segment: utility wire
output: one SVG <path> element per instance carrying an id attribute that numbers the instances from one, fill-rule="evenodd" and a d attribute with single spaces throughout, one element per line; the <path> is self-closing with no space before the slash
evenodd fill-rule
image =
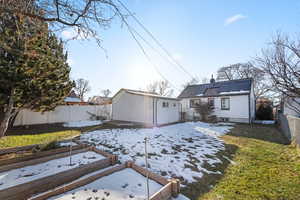
<path id="1" fill-rule="evenodd" d="M 121 5 L 133 18 L 142 28 L 146 33 L 148 33 L 151 38 L 155 41 L 157 45 L 161 47 L 161 48 L 170 58 L 177 66 L 189 76 L 193 79 L 196 78 L 190 74 L 184 67 L 184 66 L 179 63 L 172 55 L 162 44 L 145 26 L 123 3 L 119 0 L 117 0 Z"/>
<path id="2" fill-rule="evenodd" d="M 158 51 L 157 49 L 150 44 L 150 42 L 149 42 L 139 33 L 131 26 L 131 30 L 140 38 L 155 52 L 162 58 L 168 62 L 172 65 L 175 63 L 172 62 Z"/>
<path id="3" fill-rule="evenodd" d="M 172 87 L 179 91 L 181 91 L 178 87 L 174 86 L 176 85 L 174 84 L 170 81 L 159 71 L 157 66 L 153 63 L 150 57 L 146 52 L 144 48 L 137 38 L 136 37 L 132 30 L 132 28 L 128 23 L 118 9 L 117 11 L 120 17 L 125 24 L 132 37 L 138 45 L 144 55 L 147 59 L 150 64 L 152 64 L 152 65 L 157 73 L 166 81 L 169 82 Z"/>

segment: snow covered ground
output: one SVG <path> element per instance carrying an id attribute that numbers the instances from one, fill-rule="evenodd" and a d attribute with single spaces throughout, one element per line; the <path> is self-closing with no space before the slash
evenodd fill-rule
<path id="1" fill-rule="evenodd" d="M 261 124 L 266 124 L 270 125 L 271 124 L 275 124 L 275 120 L 255 120 L 254 123 Z"/>
<path id="2" fill-rule="evenodd" d="M 74 122 L 68 122 L 63 124 L 64 127 L 80 127 L 93 126 L 102 124 L 102 121 L 78 121 Z"/>
<path id="3" fill-rule="evenodd" d="M 145 200 L 147 192 L 146 191 L 146 178 L 132 169 L 128 168 L 112 174 L 101 178 L 93 182 L 86 185 L 67 192 L 63 194 L 50 198 L 50 200 L 57 200 L 90 199 L 96 199 L 103 200 L 101 199 L 110 200 L 129 200 L 127 199 L 136 200 Z M 151 195 L 158 191 L 163 186 L 153 180 L 149 180 L 149 185 L 150 195 Z M 181 195 L 175 200 L 189 200 L 185 197 Z"/>
<path id="4" fill-rule="evenodd" d="M 66 147 L 79 145 L 77 143 L 70 141 L 63 141 L 61 142 L 57 142 L 57 144 L 61 147 Z"/>
<path id="5" fill-rule="evenodd" d="M 118 155 L 120 160 L 124 162 L 129 160 L 133 160 L 137 164 L 141 166 L 145 166 L 144 161 L 144 139 L 146 135 L 149 139 L 148 146 L 149 160 L 150 170 L 167 178 L 174 177 L 181 177 L 187 182 L 194 182 L 196 177 L 201 178 L 204 172 L 207 173 L 221 173 L 210 171 L 203 166 L 208 165 L 212 165 L 222 162 L 216 156 L 217 153 L 225 149 L 222 140 L 217 137 L 224 134 L 232 128 L 232 125 L 216 124 L 218 125 L 199 122 L 188 122 L 178 124 L 166 126 L 158 128 L 145 129 L 112 129 L 98 130 L 81 135 L 80 141 L 96 145 L 98 149 L 109 151 Z"/>
<path id="6" fill-rule="evenodd" d="M 21 168 L 11 170 L 0 173 L 0 190 L 11 187 L 17 185 L 25 183 L 38 179 L 62 172 L 79 166 L 100 160 L 105 158 L 105 157 L 97 153 L 90 151 L 87 152 L 79 153 L 72 156 L 72 165 L 70 165 L 70 156 L 52 160 L 42 163 L 36 165 L 32 165 Z"/>

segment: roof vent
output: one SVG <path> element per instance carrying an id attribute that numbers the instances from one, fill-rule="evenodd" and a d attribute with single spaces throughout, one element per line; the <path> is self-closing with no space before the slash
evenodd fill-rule
<path id="1" fill-rule="evenodd" d="M 214 80 L 213 74 L 210 80 L 210 83 L 213 84 L 215 83 L 215 78 Z"/>

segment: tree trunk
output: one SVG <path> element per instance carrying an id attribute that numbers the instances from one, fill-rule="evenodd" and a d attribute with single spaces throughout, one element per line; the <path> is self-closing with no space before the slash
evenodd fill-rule
<path id="1" fill-rule="evenodd" d="M 14 124 L 15 121 L 19 113 L 19 111 L 14 111 L 14 113 L 11 117 L 9 121 L 8 128 L 13 128 Z"/>
<path id="2" fill-rule="evenodd" d="M 14 89 L 12 89 L 11 92 L 11 94 L 9 98 L 9 102 L 7 108 L 5 110 L 4 116 L 0 123 L 0 138 L 4 136 L 8 128 L 10 118 L 12 117 L 14 113 L 13 112 L 13 106 L 14 102 L 13 99 L 14 93 Z"/>
<path id="3" fill-rule="evenodd" d="M 9 118 L 10 120 L 9 115 L 7 118 L 6 115 L 2 121 L 1 120 L 0 127 L 0 138 L 4 136 L 7 130 L 9 122 Z"/>

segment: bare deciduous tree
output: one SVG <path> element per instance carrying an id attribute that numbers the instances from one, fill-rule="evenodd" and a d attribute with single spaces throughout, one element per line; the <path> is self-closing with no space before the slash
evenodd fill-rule
<path id="1" fill-rule="evenodd" d="M 168 97 L 172 96 L 173 92 L 173 89 L 171 87 L 169 82 L 167 81 L 156 81 L 152 83 L 151 83 L 146 86 L 146 90 L 149 92 L 156 93 L 162 96 L 166 96 Z"/>
<path id="2" fill-rule="evenodd" d="M 204 121 L 208 121 L 211 114 L 212 114 L 213 110 L 214 109 L 210 106 L 209 106 L 208 102 L 200 102 L 200 104 L 195 108 L 194 109 L 196 113 L 198 113 L 201 119 L 200 120 Z"/>
<path id="3" fill-rule="evenodd" d="M 248 62 L 249 63 L 239 63 L 223 67 L 220 68 L 217 73 L 217 80 L 220 81 L 228 80 L 243 79 L 253 79 L 255 99 L 265 96 L 270 92 L 272 88 L 268 79 L 267 80 L 267 75 L 264 70 L 254 66 L 252 63 Z"/>
<path id="4" fill-rule="evenodd" d="M 89 86 L 89 81 L 82 78 L 78 79 L 77 79 L 75 84 L 75 88 L 74 89 L 76 93 L 83 102 L 85 97 L 85 96 L 91 89 L 90 84 Z"/>
<path id="5" fill-rule="evenodd" d="M 273 84 L 273 88 L 283 95 L 290 100 L 286 101 L 293 110 L 300 114 L 300 101 L 295 97 L 300 97 L 300 39 L 293 40 L 288 36 L 284 35 L 278 32 L 270 44 L 269 48 L 262 50 L 261 56 L 256 59 L 258 63 L 262 68 L 269 76 Z"/>
<path id="6" fill-rule="evenodd" d="M 111 93 L 112 92 L 108 89 L 104 89 L 106 90 L 101 90 L 101 94 L 105 97 L 108 97 Z"/>
<path id="7" fill-rule="evenodd" d="M 74 38 L 80 37 L 81 38 L 94 38 L 100 46 L 101 42 L 98 31 L 97 33 L 98 28 L 105 28 L 109 27 L 113 19 L 117 16 L 123 19 L 125 15 L 122 14 L 115 1 L 109 0 L 78 0 L 74 1 L 66 0 L 0 0 L 0 12 L 5 12 L 11 14 L 18 13 L 28 17 L 34 18 L 34 19 L 49 23 L 49 29 L 53 31 L 61 30 L 71 28 L 77 33 Z M 39 9 L 39 13 L 35 11 Z"/>

